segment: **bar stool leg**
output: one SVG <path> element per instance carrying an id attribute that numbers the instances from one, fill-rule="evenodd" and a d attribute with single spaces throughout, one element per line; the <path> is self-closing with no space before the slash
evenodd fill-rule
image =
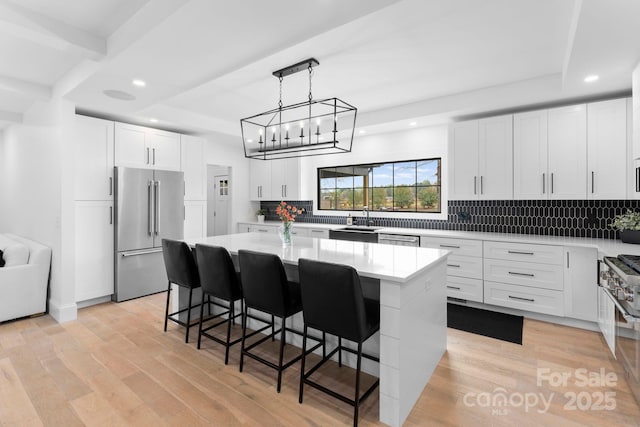
<path id="1" fill-rule="evenodd" d="M 168 331 L 167 330 L 167 326 L 169 311 L 169 304 L 171 288 L 171 283 L 169 280 L 168 285 L 167 295 L 166 306 L 165 315 L 164 328 L 164 332 Z"/>
<path id="2" fill-rule="evenodd" d="M 201 338 L 203 322 L 204 306 L 205 302 L 205 298 L 204 291 L 202 295 L 202 300 L 200 310 L 200 316 L 198 332 L 197 347 L 198 351 L 201 347 Z M 207 300 L 209 300 L 211 296 L 207 295 Z"/>
<path id="3" fill-rule="evenodd" d="M 286 335 L 285 332 L 285 317 L 282 318 L 281 330 L 279 358 L 278 367 L 277 391 L 279 394 L 281 387 L 281 382 L 283 367 L 282 369 L 283 362 L 283 358 L 285 342 Z"/>
<path id="4" fill-rule="evenodd" d="M 230 319 L 227 319 L 227 334 L 226 339 L 225 360 L 225 365 L 229 364 L 228 363 L 229 355 L 229 347 L 231 327 L 232 318 L 228 318 Z M 233 301 L 230 301 L 231 308 L 230 309 L 232 310 L 233 305 Z M 233 312 L 231 311 L 231 316 Z"/>
<path id="5" fill-rule="evenodd" d="M 322 335 L 323 344 L 322 342 L 323 355 L 323 358 L 326 358 L 326 334 L 323 330 Z M 306 326 L 305 328 L 305 339 L 306 337 Z"/>
<path id="6" fill-rule="evenodd" d="M 342 350 L 341 337 L 338 337 L 338 355 L 339 367 L 342 367 Z"/>
<path id="7" fill-rule="evenodd" d="M 354 427 L 357 427 L 358 422 L 359 406 L 359 397 L 361 365 L 362 355 L 362 342 L 358 343 L 357 356 L 356 380 L 355 393 L 355 397 L 354 401 L 355 405 L 354 410 Z"/>
<path id="8" fill-rule="evenodd" d="M 307 326 L 304 324 L 303 331 L 302 355 L 301 364 L 300 382 L 299 387 L 299 403 L 302 405 L 303 401 L 304 375 L 305 371 L 306 351 L 307 335 Z M 323 345 L 323 354 L 324 352 L 324 343 Z M 323 340 L 324 338 L 324 331 L 323 333 Z"/>
<path id="9" fill-rule="evenodd" d="M 191 318 L 191 314 L 192 296 L 193 290 L 191 287 L 189 293 L 189 298 L 187 314 L 186 332 L 185 343 L 188 343 L 189 335 L 190 322 Z"/>
<path id="10" fill-rule="evenodd" d="M 272 330 L 272 334 L 271 336 L 272 342 L 275 341 L 275 316 L 273 315 L 271 316 Z"/>
<path id="11" fill-rule="evenodd" d="M 246 310 L 243 310 L 242 321 L 242 333 L 241 350 L 239 366 L 239 372 L 243 372 L 243 364 L 245 348 L 246 334 L 247 317 L 247 313 L 248 309 L 244 309 Z"/>

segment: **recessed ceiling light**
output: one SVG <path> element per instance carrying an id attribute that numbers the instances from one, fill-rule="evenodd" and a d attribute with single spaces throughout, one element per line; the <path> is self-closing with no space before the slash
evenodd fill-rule
<path id="1" fill-rule="evenodd" d="M 154 118 L 150 118 L 149 121 L 153 123 L 157 123 L 158 121 L 158 119 Z"/>
<path id="2" fill-rule="evenodd" d="M 146 86 L 146 82 L 142 80 L 138 79 L 134 79 L 132 82 L 133 85 L 136 86 L 140 87 L 144 87 Z"/>
<path id="3" fill-rule="evenodd" d="M 127 101 L 131 101 L 136 99 L 137 98 L 133 95 L 126 92 L 121 91 L 117 90 L 104 90 L 103 93 L 107 96 L 115 99 Z"/>
<path id="4" fill-rule="evenodd" d="M 247 142 L 251 143 L 254 141 L 252 139 L 248 139 Z"/>
<path id="5" fill-rule="evenodd" d="M 600 78 L 599 77 L 598 75 L 590 75 L 584 78 L 584 82 L 589 83 L 591 83 L 596 81 Z"/>
<path id="6" fill-rule="evenodd" d="M 416 126 L 417 124 L 417 122 L 413 121 L 414 122 L 410 122 L 410 126 Z"/>
<path id="7" fill-rule="evenodd" d="M 362 129 L 360 129 L 359 132 L 359 134 L 365 134 L 366 132 L 366 130 Z"/>

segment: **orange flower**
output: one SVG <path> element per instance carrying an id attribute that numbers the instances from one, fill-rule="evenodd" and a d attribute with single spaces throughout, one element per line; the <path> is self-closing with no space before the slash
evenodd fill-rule
<path id="1" fill-rule="evenodd" d="M 281 221 L 285 223 L 294 222 L 296 217 L 304 212 L 304 209 L 298 208 L 295 206 L 289 205 L 288 206 L 286 202 L 282 201 L 279 204 L 276 209 L 276 213 L 279 217 Z"/>

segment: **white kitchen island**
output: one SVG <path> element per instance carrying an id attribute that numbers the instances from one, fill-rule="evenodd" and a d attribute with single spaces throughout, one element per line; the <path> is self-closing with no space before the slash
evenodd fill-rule
<path id="1" fill-rule="evenodd" d="M 226 247 L 232 255 L 237 255 L 238 251 L 244 249 L 276 254 L 280 257 L 290 273 L 291 269 L 297 269 L 298 258 L 303 258 L 350 265 L 365 279 L 379 282 L 380 302 L 379 366 L 380 388 L 379 393 L 380 421 L 392 426 L 400 426 L 404 422 L 431 376 L 446 348 L 446 331 L 447 317 L 445 276 L 448 251 L 431 249 L 302 237 L 296 237 L 290 247 L 283 247 L 278 235 L 259 233 L 243 233 L 187 240 L 188 245 L 203 244 Z"/>

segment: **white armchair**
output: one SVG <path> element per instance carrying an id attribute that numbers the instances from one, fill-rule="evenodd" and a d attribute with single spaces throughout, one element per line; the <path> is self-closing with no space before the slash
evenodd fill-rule
<path id="1" fill-rule="evenodd" d="M 45 313 L 46 305 L 49 275 L 51 263 L 51 249 L 37 242 L 8 233 L 3 235 L 28 247 L 29 251 L 29 258 L 27 264 L 0 268 L 0 322 L 40 313 Z"/>

